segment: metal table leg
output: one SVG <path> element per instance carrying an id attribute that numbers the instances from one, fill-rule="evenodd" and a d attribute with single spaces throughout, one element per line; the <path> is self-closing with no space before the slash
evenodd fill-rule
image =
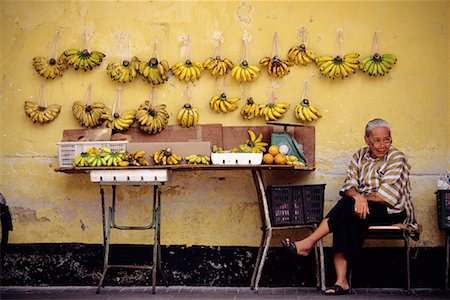
<path id="1" fill-rule="evenodd" d="M 111 206 L 108 211 L 108 219 L 105 223 L 105 212 L 104 191 L 101 185 L 102 214 L 103 230 L 104 254 L 104 264 L 102 273 L 96 293 L 99 294 L 101 287 L 103 287 L 106 275 L 109 268 L 120 268 L 141 269 L 152 270 L 152 293 L 155 294 L 156 290 L 156 281 L 157 269 L 159 269 L 167 286 L 167 282 L 161 268 L 160 243 L 160 219 L 161 197 L 161 193 L 157 185 L 153 185 L 153 196 L 152 219 L 150 224 L 142 226 L 129 226 L 119 225 L 115 222 L 116 202 L 116 185 L 111 185 L 112 189 L 112 197 Z M 111 229 L 126 230 L 154 230 L 153 260 L 151 265 L 122 265 L 110 264 L 109 260 L 110 258 L 110 239 Z"/>

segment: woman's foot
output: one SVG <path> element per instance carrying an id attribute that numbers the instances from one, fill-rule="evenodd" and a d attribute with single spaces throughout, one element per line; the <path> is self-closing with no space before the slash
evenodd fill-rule
<path id="1" fill-rule="evenodd" d="M 293 242 L 291 242 L 289 238 L 284 238 L 281 243 L 285 249 L 286 249 L 290 252 L 289 253 L 294 255 L 296 254 L 302 256 L 308 256 L 312 249 L 313 245 L 312 245 L 305 240 L 301 240 Z"/>
<path id="2" fill-rule="evenodd" d="M 336 282 L 336 284 L 332 286 L 327 288 L 324 292 L 325 295 L 345 295 L 349 294 L 350 289 L 348 283 L 346 284 L 337 284 Z"/>

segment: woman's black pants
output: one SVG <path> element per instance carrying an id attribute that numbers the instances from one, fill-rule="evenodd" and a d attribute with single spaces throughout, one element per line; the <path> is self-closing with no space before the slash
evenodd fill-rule
<path id="1" fill-rule="evenodd" d="M 368 203 L 370 212 L 365 219 L 361 219 L 355 214 L 354 209 L 355 200 L 351 197 L 343 196 L 338 202 L 330 211 L 327 215 L 329 229 L 333 234 L 333 253 L 343 253 L 349 264 L 353 264 L 359 260 L 364 241 L 368 231 L 368 227 L 372 225 L 383 225 L 401 223 L 405 220 L 406 214 L 404 211 L 397 214 L 388 214 L 387 209 L 385 205 L 369 201 Z"/>

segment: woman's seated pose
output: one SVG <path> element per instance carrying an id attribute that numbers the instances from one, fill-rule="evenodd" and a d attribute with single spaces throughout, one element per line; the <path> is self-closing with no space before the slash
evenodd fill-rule
<path id="1" fill-rule="evenodd" d="M 362 148 L 355 153 L 348 168 L 344 183 L 339 193 L 342 197 L 330 211 L 322 221 L 316 231 L 304 239 L 296 241 L 285 238 L 281 243 L 291 254 L 305 256 L 309 254 L 315 244 L 329 233 L 333 233 L 333 259 L 336 275 L 335 284 L 323 292 L 328 295 L 337 295 L 348 294 L 349 286 L 347 275 L 348 264 L 353 264 L 358 260 L 369 225 L 374 225 L 402 223 L 412 225 L 413 228 L 417 228 L 413 205 L 411 200 L 409 176 L 410 172 L 410 166 L 405 155 L 399 150 L 393 147 L 389 123 L 381 119 L 375 119 L 368 122 L 365 129 L 365 140 L 367 147 Z"/>

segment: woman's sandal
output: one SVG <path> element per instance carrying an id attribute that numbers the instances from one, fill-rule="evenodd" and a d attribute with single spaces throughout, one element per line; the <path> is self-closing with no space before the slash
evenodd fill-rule
<path id="1" fill-rule="evenodd" d="M 285 250 L 293 257 L 299 256 L 298 255 L 297 249 L 294 242 L 290 241 L 290 239 L 286 238 L 282 240 L 281 243 Z"/>
<path id="2" fill-rule="evenodd" d="M 347 289 L 343 289 L 343 287 L 339 285 L 333 285 L 333 286 L 326 288 L 326 290 L 324 292 L 325 295 L 345 295 L 349 294 L 349 288 Z M 332 291 L 334 292 L 331 292 Z"/>

